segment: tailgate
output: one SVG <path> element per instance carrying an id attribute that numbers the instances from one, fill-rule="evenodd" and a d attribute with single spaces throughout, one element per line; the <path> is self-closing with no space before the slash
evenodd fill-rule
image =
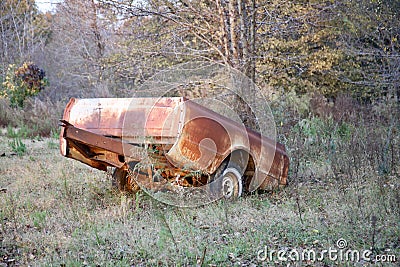
<path id="1" fill-rule="evenodd" d="M 89 132 L 108 137 L 119 138 L 124 142 L 133 143 L 142 143 L 148 141 L 152 143 L 169 144 L 174 144 L 182 128 L 181 121 L 184 111 L 182 103 L 184 99 L 180 97 L 172 97 L 170 98 L 103 98 L 81 99 L 72 98 L 67 105 L 64 112 L 63 119 L 77 128 L 85 130 Z M 64 128 L 62 128 L 60 137 L 61 147 L 61 154 L 66 155 L 66 140 L 63 138 L 64 134 Z"/>

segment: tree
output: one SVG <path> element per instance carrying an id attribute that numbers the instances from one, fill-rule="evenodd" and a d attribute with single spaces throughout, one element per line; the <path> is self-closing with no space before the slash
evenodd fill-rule
<path id="1" fill-rule="evenodd" d="M 110 94 L 106 85 L 105 68 L 104 70 L 103 60 L 107 52 L 108 38 L 112 36 L 113 26 L 109 19 L 107 11 L 102 9 L 100 5 L 94 0 L 86 0 L 82 1 L 74 0 L 65 1 L 57 5 L 56 12 L 53 16 L 51 28 L 52 33 L 50 42 L 46 47 L 46 51 L 49 56 L 46 62 L 47 67 L 53 71 L 49 73 L 49 79 L 53 86 L 51 97 L 61 99 L 64 95 L 85 97 L 83 96 L 100 95 L 106 96 Z"/>
<path id="2" fill-rule="evenodd" d="M 275 91 L 303 93 L 314 92 L 333 98 L 340 92 L 362 95 L 370 92 L 399 92 L 398 56 L 399 16 L 396 12 L 399 1 L 367 0 L 348 1 L 315 0 L 287 1 L 279 0 L 263 1 L 257 0 L 172 1 L 168 0 L 140 1 L 118 0 L 72 0 L 61 3 L 53 18 L 52 41 L 47 47 L 55 73 L 49 73 L 50 79 L 57 81 L 56 86 L 76 95 L 89 95 L 103 88 L 119 88 L 110 93 L 125 97 L 133 86 L 141 83 L 157 71 L 178 63 L 202 59 L 222 62 L 244 73 L 264 89 L 271 88 Z"/>
<path id="3" fill-rule="evenodd" d="M 30 60 L 36 51 L 39 50 L 46 41 L 48 37 L 45 20 L 42 14 L 39 14 L 34 0 L 6 0 L 0 2 L 0 72 L 3 79 L 9 64 L 21 64 L 23 61 Z"/>
<path id="4" fill-rule="evenodd" d="M 259 19 L 257 31 L 260 39 L 257 54 L 259 59 L 257 63 L 257 69 L 262 87 L 284 92 L 293 91 L 302 94 L 309 92 L 316 92 L 332 97 L 345 88 L 344 84 L 337 78 L 344 56 L 340 43 L 336 41 L 340 33 L 336 25 L 337 20 L 335 16 L 337 5 L 331 1 L 300 1 L 292 2 L 276 0 L 261 5 L 259 9 Z"/>
<path id="5" fill-rule="evenodd" d="M 159 52 L 166 54 L 172 54 L 178 57 L 202 58 L 203 59 L 219 60 L 243 72 L 254 80 L 255 78 L 255 57 L 254 53 L 256 36 L 255 35 L 256 5 L 254 0 L 241 0 L 223 1 L 219 0 L 211 1 L 172 1 L 164 0 L 136 2 L 128 1 L 100 0 L 101 3 L 112 8 L 120 13 L 126 19 L 130 19 L 135 18 L 137 22 L 141 18 L 148 20 L 161 22 L 164 28 L 167 26 L 169 30 L 175 31 L 171 34 L 165 35 L 169 40 L 170 47 L 162 47 L 163 51 Z"/>
<path id="6" fill-rule="evenodd" d="M 342 70 L 340 78 L 349 85 L 351 91 L 355 96 L 360 97 L 365 100 L 370 100 L 376 97 L 397 97 L 398 102 L 400 99 L 400 15 L 398 11 L 400 7 L 400 1 L 395 1 L 375 0 L 373 1 L 360 0 L 356 1 L 343 1 L 340 7 L 340 12 L 343 26 L 339 41 L 343 44 L 348 68 Z"/>

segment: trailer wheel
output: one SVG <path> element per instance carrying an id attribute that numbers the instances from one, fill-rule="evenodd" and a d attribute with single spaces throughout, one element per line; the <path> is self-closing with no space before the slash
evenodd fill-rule
<path id="1" fill-rule="evenodd" d="M 112 185 L 121 192 L 133 193 L 138 191 L 139 187 L 135 181 L 134 178 L 129 175 L 127 169 L 122 167 L 123 168 L 116 168 L 113 173 L 112 178 Z M 132 164 L 129 164 L 130 169 Z"/>
<path id="2" fill-rule="evenodd" d="M 221 177 L 221 190 L 222 196 L 226 199 L 234 199 L 240 197 L 242 193 L 242 181 L 240 173 L 237 168 L 233 167 L 228 167 L 223 173 Z"/>
<path id="3" fill-rule="evenodd" d="M 228 199 L 235 199 L 241 196 L 242 192 L 242 177 L 240 173 L 239 169 L 236 165 L 231 163 L 228 167 L 222 165 L 220 168 L 226 167 L 222 171 L 218 171 L 214 177 L 210 182 L 211 193 L 223 198 Z"/>

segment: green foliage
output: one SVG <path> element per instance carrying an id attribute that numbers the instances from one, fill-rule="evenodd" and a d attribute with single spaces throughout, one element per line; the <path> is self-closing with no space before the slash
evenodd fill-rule
<path id="1" fill-rule="evenodd" d="M 330 133 L 325 131 L 325 125 L 324 121 L 317 117 L 313 117 L 309 119 L 304 119 L 300 121 L 297 125 L 302 134 L 309 138 L 313 141 L 317 139 L 319 137 L 325 137 L 327 136 L 325 135 Z"/>
<path id="2" fill-rule="evenodd" d="M 399 5 L 399 1 L 383 1 L 379 0 L 373 1 L 364 0 L 358 1 L 353 1 L 343 0 L 338 7 L 338 16 L 342 18 L 342 23 L 338 22 L 337 26 L 340 30 L 341 41 L 345 57 L 343 63 L 340 68 L 340 74 L 338 78 L 346 82 L 349 92 L 360 99 L 369 101 L 387 96 L 391 97 L 396 94 L 400 95 L 398 84 L 399 78 L 398 70 L 400 50 L 399 36 L 400 20 L 398 11 Z"/>
<path id="3" fill-rule="evenodd" d="M 18 156 L 22 156 L 26 153 L 27 149 L 25 144 L 23 143 L 19 137 L 15 138 L 8 143 L 10 148 L 11 148 L 13 152 L 17 153 Z"/>
<path id="4" fill-rule="evenodd" d="M 30 97 L 36 95 L 48 85 L 48 81 L 45 77 L 45 74 L 43 70 L 39 69 L 36 65 L 31 62 L 24 62 L 21 67 L 17 68 L 13 65 L 9 65 L 6 76 L 5 80 L 2 84 L 2 87 L 0 91 L 0 96 L 6 97 L 10 100 L 12 107 L 23 107 L 25 100 Z"/>
<path id="5" fill-rule="evenodd" d="M 26 138 L 30 136 L 30 130 L 27 126 L 23 125 L 17 129 L 12 127 L 13 126 L 8 125 L 7 128 L 7 136 L 11 138 Z"/>
<path id="6" fill-rule="evenodd" d="M 399 36 L 400 18 L 397 11 L 399 6 L 398 1 L 353 1 L 343 0 L 332 6 L 332 1 L 303 1 L 291 2 L 276 0 L 268 4 L 268 8 L 260 10 L 259 17 L 265 19 L 269 23 L 262 23 L 258 31 L 260 38 L 258 49 L 259 59 L 257 63 L 257 70 L 261 83 L 286 92 L 293 91 L 299 93 L 318 92 L 327 97 L 335 97 L 342 92 L 351 94 L 362 100 L 371 100 L 388 96 L 400 95 L 398 87 L 399 76 L 398 71 L 400 49 Z"/>
<path id="7" fill-rule="evenodd" d="M 354 132 L 354 126 L 350 124 L 345 122 L 341 122 L 338 126 L 335 132 L 336 135 L 346 141 L 349 141 L 351 137 L 353 132 Z"/>
<path id="8" fill-rule="evenodd" d="M 296 94 L 295 91 L 291 91 L 285 94 L 285 98 L 288 108 L 289 108 L 296 111 L 300 116 L 304 117 L 308 116 L 308 115 L 310 111 L 310 95 L 307 94 L 301 95 Z"/>
<path id="9" fill-rule="evenodd" d="M 269 3 L 267 9 L 260 9 L 260 17 L 270 20 L 271 12 L 268 10 L 273 10 L 273 20 L 269 23 L 263 23 L 258 31 L 260 38 L 258 53 L 263 56 L 258 61 L 257 70 L 262 82 L 274 88 L 286 91 L 294 91 L 299 93 L 316 92 L 331 96 L 346 88 L 337 78 L 338 74 L 338 68 L 343 60 L 343 52 L 340 48 L 339 43 L 334 41 L 339 37 L 338 29 L 331 26 L 337 19 L 334 15 L 336 11 L 330 1 L 321 1 L 317 4 L 306 1 L 291 2 L 276 0 Z"/>
<path id="10" fill-rule="evenodd" d="M 47 214 L 47 212 L 45 211 L 36 211 L 31 214 L 31 219 L 33 220 L 33 224 L 35 228 L 42 229 L 44 227 Z"/>
<path id="11" fill-rule="evenodd" d="M 58 149 L 59 147 L 59 143 L 52 141 L 54 140 L 49 140 L 47 144 L 48 144 L 48 148 L 51 149 Z"/>
<path id="12" fill-rule="evenodd" d="M 57 139 L 58 140 L 60 136 L 60 132 L 59 129 L 52 129 L 50 132 L 50 137 L 54 139 Z"/>
<path id="13" fill-rule="evenodd" d="M 303 119 L 294 127 L 294 131 L 299 131 L 302 135 L 306 137 L 306 141 L 310 142 L 310 143 L 333 140 L 343 140 L 347 141 L 351 138 L 354 128 L 351 124 L 344 122 L 336 122 L 331 118 L 323 119 L 319 117 L 312 117 Z"/>

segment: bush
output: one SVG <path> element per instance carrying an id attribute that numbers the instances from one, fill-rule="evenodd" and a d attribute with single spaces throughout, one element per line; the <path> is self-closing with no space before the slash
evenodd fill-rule
<path id="1" fill-rule="evenodd" d="M 17 68 L 13 64 L 9 65 L 6 76 L 5 80 L 2 84 L 2 90 L 0 91 L 0 95 L 9 99 L 12 107 L 23 107 L 25 100 L 30 97 L 36 95 L 48 85 L 48 81 L 45 77 L 45 72 L 36 65 L 31 62 L 24 62 L 21 67 Z"/>

